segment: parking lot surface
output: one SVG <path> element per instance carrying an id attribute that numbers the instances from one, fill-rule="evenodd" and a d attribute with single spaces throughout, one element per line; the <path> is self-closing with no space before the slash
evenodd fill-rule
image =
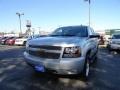
<path id="1" fill-rule="evenodd" d="M 68 76 L 56 75 L 48 73 L 43 74 L 39 73 L 35 73 L 33 69 L 27 65 L 24 61 L 23 52 L 25 51 L 25 47 L 19 46 L 6 46 L 0 45 L 0 90 L 120 90 L 120 53 L 116 53 L 112 52 L 113 53 L 107 52 L 109 51 L 104 48 L 99 48 L 98 61 L 91 67 L 90 71 L 91 70 L 90 76 L 88 81 L 86 81 L 81 77 L 74 75 L 76 76 Z"/>

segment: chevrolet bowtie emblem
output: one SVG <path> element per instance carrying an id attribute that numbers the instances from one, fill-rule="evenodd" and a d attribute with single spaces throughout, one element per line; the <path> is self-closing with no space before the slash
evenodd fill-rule
<path id="1" fill-rule="evenodd" d="M 42 49 L 39 49 L 40 54 L 41 53 L 44 53 L 46 51 Z"/>

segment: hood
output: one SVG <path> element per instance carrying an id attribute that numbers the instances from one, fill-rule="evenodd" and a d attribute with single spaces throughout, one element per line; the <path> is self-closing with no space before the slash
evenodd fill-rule
<path id="1" fill-rule="evenodd" d="M 63 46 L 61 47 L 68 46 L 72 46 L 79 45 L 81 41 L 82 42 L 87 38 L 75 37 L 40 37 L 40 38 L 29 40 L 28 43 L 30 45 L 46 45 L 59 46 Z"/>

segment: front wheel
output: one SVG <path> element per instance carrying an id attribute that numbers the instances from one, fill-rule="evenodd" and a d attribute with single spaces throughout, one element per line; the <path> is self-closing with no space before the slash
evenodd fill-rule
<path id="1" fill-rule="evenodd" d="M 88 79 L 89 75 L 90 67 L 90 58 L 89 53 L 86 57 L 85 64 L 84 65 L 83 74 L 86 79 Z"/>

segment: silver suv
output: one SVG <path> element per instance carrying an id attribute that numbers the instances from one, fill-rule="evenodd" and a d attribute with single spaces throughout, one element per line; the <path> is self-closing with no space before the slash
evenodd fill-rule
<path id="1" fill-rule="evenodd" d="M 120 34 L 114 34 L 113 33 L 112 38 L 109 38 L 108 45 L 107 46 L 110 51 L 113 50 L 120 50 Z"/>
<path id="2" fill-rule="evenodd" d="M 58 28 L 52 33 L 50 35 L 46 37 L 42 37 L 28 41 L 26 45 L 26 51 L 24 52 L 25 60 L 29 65 L 33 66 L 35 70 L 42 72 L 45 72 L 50 71 L 57 74 L 64 74 L 62 75 L 69 74 L 77 74 L 83 71 L 84 76 L 87 77 L 88 77 L 90 64 L 92 62 L 96 59 L 97 55 L 98 47 L 98 39 L 99 35 L 95 34 L 94 30 L 90 28 L 87 26 L 65 26 L 67 27 L 62 27 Z"/>

